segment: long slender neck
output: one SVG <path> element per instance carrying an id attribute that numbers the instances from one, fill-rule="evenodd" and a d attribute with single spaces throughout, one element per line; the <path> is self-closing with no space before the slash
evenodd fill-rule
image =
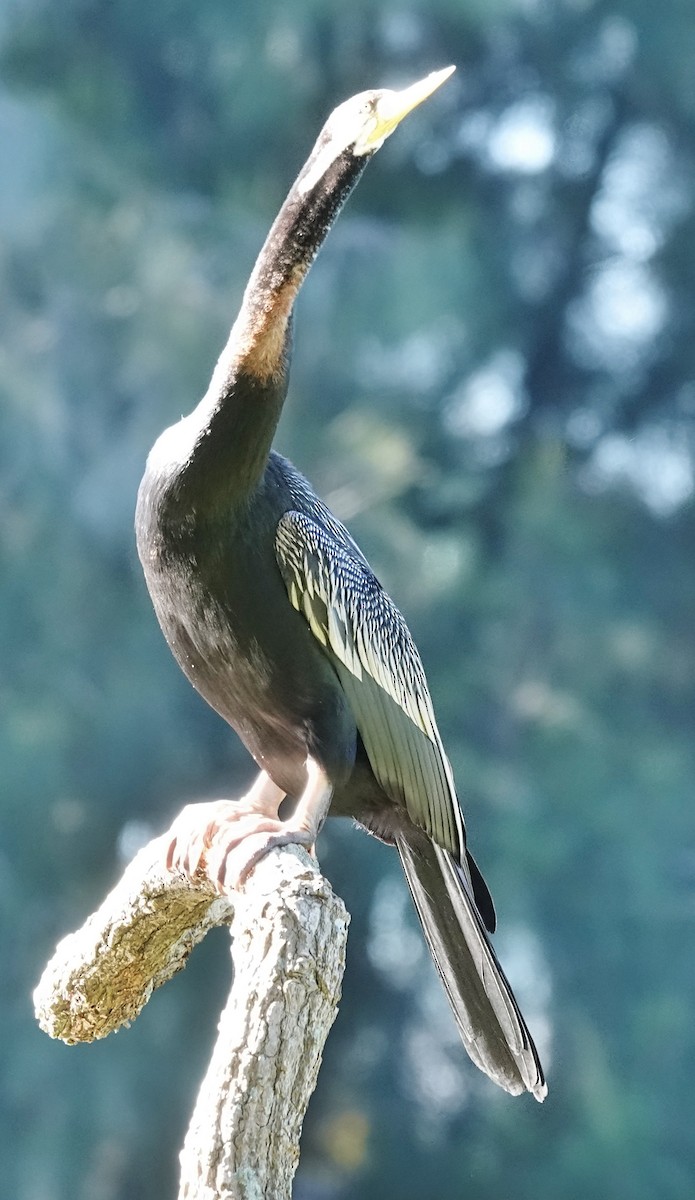
<path id="1" fill-rule="evenodd" d="M 346 150 L 317 175 L 315 150 L 292 188 L 265 241 L 244 294 L 240 310 L 205 397 L 184 424 L 193 446 L 183 472 L 204 481 L 208 489 L 214 488 L 214 476 L 227 489 L 239 494 L 249 491 L 261 477 L 286 395 L 289 369 L 291 313 L 298 290 L 336 216 L 366 166 L 367 156 L 356 157 Z"/>
<path id="2" fill-rule="evenodd" d="M 240 370 L 264 382 L 283 370 L 285 342 L 289 318 L 298 291 L 335 218 L 361 175 L 367 160 L 344 151 L 317 179 L 312 179 L 313 154 L 295 182 L 267 236 L 245 291 L 240 310 L 226 347 L 217 366 L 211 387 L 218 379 L 223 391 L 230 373 Z"/>

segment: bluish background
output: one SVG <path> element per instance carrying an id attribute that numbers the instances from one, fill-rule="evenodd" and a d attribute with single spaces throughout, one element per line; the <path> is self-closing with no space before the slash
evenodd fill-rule
<path id="1" fill-rule="evenodd" d="M 0 1191 L 14 1200 L 162 1200 L 175 1194 L 178 1152 L 230 977 L 227 936 L 221 931 L 196 953 L 186 973 L 156 995 L 134 1027 L 99 1045 L 66 1049 L 38 1032 L 29 995 L 56 940 L 93 910 L 139 840 L 164 828 L 185 801 L 239 792 L 252 773 L 246 753 L 179 674 L 157 629 L 135 556 L 131 511 L 147 451 L 160 430 L 192 407 L 205 388 L 261 241 L 327 113 L 363 87 L 404 84 L 453 61 L 458 73 L 378 154 L 319 258 L 299 302 L 292 393 L 277 440 L 349 525 L 408 618 L 424 657 L 445 741 L 457 772 L 473 845 L 499 904 L 498 948 L 544 1053 L 551 1092 L 544 1106 L 504 1096 L 468 1064 L 425 951 L 393 853 L 338 822 L 322 836 L 321 863 L 353 914 L 344 998 L 306 1125 L 296 1200 L 526 1200 L 685 1200 L 693 1195 L 695 925 L 695 523 L 692 499 L 695 398 L 695 13 L 689 0 L 438 0 L 391 3 L 333 0 L 149 0 L 5 0 L 0 4 L 1 290 L 0 403 L 0 1003 Z"/>

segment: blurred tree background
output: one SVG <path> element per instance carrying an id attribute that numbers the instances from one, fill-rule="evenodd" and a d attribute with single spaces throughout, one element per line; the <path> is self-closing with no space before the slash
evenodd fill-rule
<path id="1" fill-rule="evenodd" d="M 502 1197 L 690 1200 L 694 1181 L 695 823 L 695 513 L 692 505 L 695 398 L 695 13 L 689 0 L 383 0 L 197 0 L 1 0 L 0 17 L 1 238 L 0 587 L 2 1037 L 0 1041 L 2 1194 L 17 1200 L 161 1200 L 174 1194 L 178 1151 L 230 974 L 226 935 L 210 938 L 181 977 L 157 994 L 133 1029 L 94 1047 L 69 1049 L 49 1041 L 33 1024 L 29 993 L 56 940 L 95 906 L 134 848 L 189 800 L 237 792 L 252 774 L 246 754 L 178 673 L 155 623 L 134 552 L 131 511 L 145 456 L 158 431 L 192 407 L 204 389 L 262 239 L 328 111 L 362 87 L 403 84 L 452 61 L 459 72 L 382 150 L 332 233 L 300 299 L 291 399 L 277 441 L 348 523 L 408 618 L 425 660 L 445 740 L 459 779 L 474 847 L 499 904 L 499 949 L 545 1057 L 551 1092 L 544 1106 L 502 1095 L 467 1063 L 420 937 L 394 854 L 338 821 L 322 836 L 322 865 L 354 915 L 343 1003 L 307 1122 L 296 1200 L 498 1200 Z"/>

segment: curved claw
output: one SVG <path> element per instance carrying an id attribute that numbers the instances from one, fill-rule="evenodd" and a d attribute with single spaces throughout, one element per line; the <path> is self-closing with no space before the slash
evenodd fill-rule
<path id="1" fill-rule="evenodd" d="M 170 831 L 171 839 L 167 845 L 166 866 L 169 871 L 179 871 L 191 880 L 203 872 L 207 854 L 213 843 L 216 832 L 223 826 L 236 821 L 243 815 L 243 809 L 233 802 L 225 800 L 220 800 L 198 804 L 187 805 L 175 820 Z"/>

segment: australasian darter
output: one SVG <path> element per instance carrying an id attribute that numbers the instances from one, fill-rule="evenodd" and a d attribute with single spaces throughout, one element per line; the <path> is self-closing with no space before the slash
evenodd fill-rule
<path id="1" fill-rule="evenodd" d="M 292 311 L 297 292 L 336 215 L 375 152 L 402 119 L 450 75 L 450 67 L 402 91 L 367 91 L 340 105 L 329 118 L 270 230 L 244 294 L 241 309 L 206 394 L 193 412 L 161 435 L 149 456 L 138 499 L 136 518 L 138 548 L 156 614 L 172 652 L 195 688 L 237 732 L 261 769 L 255 784 L 243 799 L 190 808 L 170 849 L 169 862 L 193 873 L 204 858 L 208 869 L 216 853 L 221 880 L 234 883 L 270 846 L 295 841 L 312 847 L 327 813 L 351 816 L 398 851 L 424 932 L 471 1059 L 499 1085 L 514 1094 L 528 1090 L 541 1100 L 547 1091 L 537 1051 L 487 936 L 495 927 L 494 907 L 486 883 L 469 853 L 452 771 L 439 734 L 421 661 L 401 614 L 379 584 L 356 543 L 290 463 L 270 448 L 288 386 Z M 295 801 L 292 815 L 281 821 L 277 810 L 287 796 Z"/>

